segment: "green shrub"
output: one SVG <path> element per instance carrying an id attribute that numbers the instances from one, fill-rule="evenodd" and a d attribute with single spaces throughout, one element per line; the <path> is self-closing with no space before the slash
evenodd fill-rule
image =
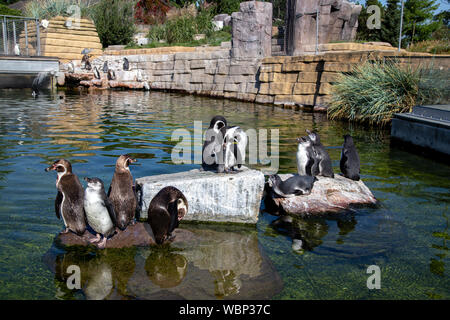
<path id="1" fill-rule="evenodd" d="M 134 2 L 125 0 L 101 0 L 98 4 L 93 7 L 91 17 L 95 23 L 98 34 L 103 47 L 106 47 L 110 45 L 125 45 L 131 42 L 136 29 L 134 23 L 133 10 Z"/>
<path id="2" fill-rule="evenodd" d="M 450 53 L 450 44 L 448 40 L 449 39 L 445 40 L 429 40 L 418 42 L 411 46 L 410 47 L 407 51 L 416 52 L 424 52 L 436 54 L 446 54 Z"/>
<path id="3" fill-rule="evenodd" d="M 378 62 L 368 63 L 355 67 L 351 74 L 342 74 L 333 86 L 331 104 L 328 110 L 329 119 L 338 119 L 384 125 L 390 123 L 394 113 L 409 112 L 414 105 L 437 99 L 441 91 L 436 84 L 436 75 L 422 68 L 416 68 L 401 66 L 395 63 L 389 62 L 384 63 Z"/>
<path id="4" fill-rule="evenodd" d="M 150 42 L 155 42 L 161 40 L 166 40 L 169 44 L 180 43 L 189 43 L 193 41 L 193 36 L 196 34 L 204 34 L 209 38 L 214 32 L 212 21 L 213 16 L 211 10 L 202 10 L 194 17 L 190 15 L 184 15 L 168 21 L 162 25 L 156 25 L 151 28 L 148 35 Z"/>
<path id="5" fill-rule="evenodd" d="M 0 15 L 20 16 L 22 16 L 22 12 L 20 10 L 12 9 L 6 6 L 7 5 L 0 4 Z"/>

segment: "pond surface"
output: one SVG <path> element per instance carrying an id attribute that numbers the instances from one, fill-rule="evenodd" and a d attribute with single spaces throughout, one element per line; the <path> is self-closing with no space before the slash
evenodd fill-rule
<path id="1" fill-rule="evenodd" d="M 34 101 L 29 90 L 3 90 L 0 96 L 0 299 L 236 299 L 450 299 L 449 262 L 449 240 L 450 166 L 391 147 L 388 130 L 370 129 L 327 120 L 325 115 L 308 113 L 248 103 L 156 92 L 140 92 L 110 91 L 91 94 L 63 93 L 42 95 Z M 296 138 L 304 134 L 306 128 L 317 130 L 333 161 L 335 173 L 339 172 L 339 160 L 343 134 L 350 133 L 353 137 L 361 158 L 362 179 L 381 203 L 377 208 L 362 208 L 329 217 L 295 219 L 291 225 L 273 225 L 278 218 L 262 211 L 256 228 L 234 226 L 181 224 L 195 235 L 192 241 L 156 248 L 109 249 L 100 251 L 92 249 L 62 250 L 54 246 L 53 240 L 64 224 L 54 214 L 55 174 L 44 172 L 44 168 L 58 158 L 71 160 L 75 172 L 79 177 L 98 176 L 109 186 L 117 156 L 128 152 L 140 161 L 130 169 L 134 177 L 183 171 L 200 167 L 196 164 L 172 164 L 171 149 L 178 142 L 171 141 L 172 130 L 185 128 L 193 133 L 195 120 L 202 121 L 204 130 L 213 116 L 223 114 L 232 125 L 238 125 L 246 129 L 280 129 L 279 173 L 296 172 Z M 67 266 L 74 264 L 80 266 L 82 290 L 67 290 Z M 378 265 L 381 271 L 381 289 L 368 290 L 367 284 L 369 265 Z M 291 249 L 293 238 L 303 240 L 305 250 L 300 254 Z M 264 165 L 250 165 L 260 169 Z"/>

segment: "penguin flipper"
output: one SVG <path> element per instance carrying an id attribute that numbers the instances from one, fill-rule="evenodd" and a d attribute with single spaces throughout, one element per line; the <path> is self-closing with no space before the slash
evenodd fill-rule
<path id="1" fill-rule="evenodd" d="M 112 222 L 114 226 L 117 226 L 116 215 L 114 209 L 114 207 L 109 200 L 109 198 L 105 198 L 104 203 L 109 215 Z"/>
<path id="2" fill-rule="evenodd" d="M 59 190 L 58 192 L 55 201 L 55 209 L 56 217 L 59 219 L 61 219 L 61 206 L 63 199 L 63 195 Z"/>
<path id="3" fill-rule="evenodd" d="M 110 186 L 107 193 L 107 197 L 109 198 L 111 193 L 111 186 Z"/>
<path id="4" fill-rule="evenodd" d="M 168 211 L 170 215 L 170 223 L 168 231 L 169 236 L 171 234 L 173 230 L 179 226 L 178 216 L 177 203 L 177 199 L 175 199 L 175 200 L 169 203 L 168 206 Z"/>

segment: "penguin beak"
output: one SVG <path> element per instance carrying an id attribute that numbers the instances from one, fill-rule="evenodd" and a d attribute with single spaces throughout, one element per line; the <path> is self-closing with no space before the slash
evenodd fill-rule
<path id="1" fill-rule="evenodd" d="M 132 158 L 128 158 L 127 160 L 129 163 L 130 164 L 137 162 L 137 159 Z"/>
<path id="2" fill-rule="evenodd" d="M 46 168 L 45 169 L 46 172 L 53 170 L 55 170 L 56 167 L 53 163 L 52 165 Z"/>
<path id="3" fill-rule="evenodd" d="M 89 183 L 90 181 L 91 180 L 87 177 L 82 178 L 87 182 Z"/>

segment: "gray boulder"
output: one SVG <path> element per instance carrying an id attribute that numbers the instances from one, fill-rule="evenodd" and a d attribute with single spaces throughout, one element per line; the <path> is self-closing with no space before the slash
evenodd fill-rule
<path id="1" fill-rule="evenodd" d="M 361 180 L 355 181 L 346 178 L 340 175 L 335 174 L 335 178 L 330 178 L 318 176 L 310 195 L 302 195 L 289 198 L 279 198 L 274 195 L 273 191 L 269 189 L 268 196 L 269 204 L 285 213 L 305 216 L 328 213 L 337 213 L 349 209 L 351 205 L 374 205 L 377 201 L 371 192 Z M 290 174 L 280 174 L 280 177 L 283 181 L 294 175 Z"/>
<path id="2" fill-rule="evenodd" d="M 235 173 L 217 173 L 196 169 L 189 171 L 172 174 L 149 176 L 136 179 L 136 184 L 138 191 L 138 196 L 142 205 L 142 210 L 140 214 L 140 219 L 147 219 L 147 213 L 149 205 L 154 196 L 163 188 L 167 186 L 172 186 L 179 189 L 184 194 L 187 199 L 189 208 L 184 220 L 243 223 L 250 224 L 256 224 L 257 222 L 264 186 L 264 177 L 263 173 L 257 170 L 252 170 L 245 168 L 243 170 Z"/>

